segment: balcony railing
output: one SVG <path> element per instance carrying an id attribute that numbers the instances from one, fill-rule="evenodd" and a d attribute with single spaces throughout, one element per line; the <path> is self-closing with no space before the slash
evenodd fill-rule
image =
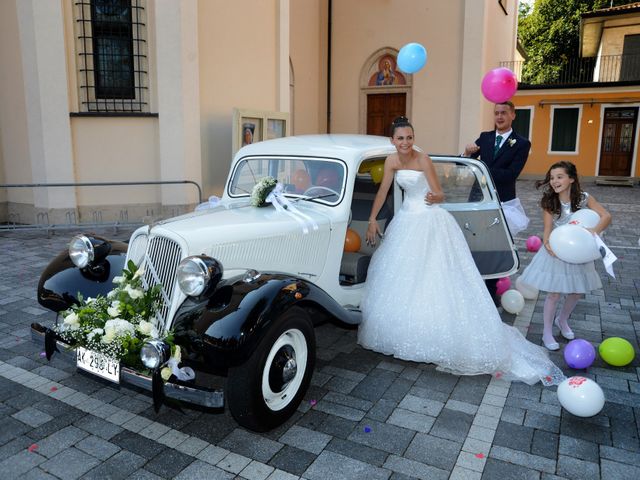
<path id="1" fill-rule="evenodd" d="M 534 66 L 525 61 L 513 62 L 501 62 L 499 66 L 511 69 L 517 76 L 520 87 L 535 86 L 561 86 L 610 83 L 623 84 L 640 84 L 640 55 L 606 55 L 606 56 L 575 58 L 568 59 L 565 63 L 558 65 L 549 64 L 534 70 Z"/>

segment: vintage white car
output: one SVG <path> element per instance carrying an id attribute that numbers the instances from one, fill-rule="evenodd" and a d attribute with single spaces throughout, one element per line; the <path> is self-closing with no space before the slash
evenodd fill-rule
<path id="1" fill-rule="evenodd" d="M 223 196 L 217 205 L 211 204 L 188 214 L 136 229 L 128 243 L 111 241 L 91 235 L 78 236 L 72 241 L 73 255 L 63 251 L 43 272 L 38 288 L 39 303 L 58 313 L 78 302 L 78 294 L 94 297 L 109 292 L 113 280 L 129 259 L 144 267 L 145 288 L 162 285 L 162 298 L 159 319 L 165 329 L 173 329 L 175 342 L 182 347 L 182 362 L 196 371 L 194 380 L 182 381 L 173 377 L 166 383 L 155 381 L 158 375 L 152 375 L 168 361 L 166 345 L 157 340 L 146 346 L 142 360 L 146 369 L 112 364 L 112 372 L 93 371 L 118 383 L 130 383 L 154 392 L 154 399 L 172 398 L 208 407 L 222 407 L 226 403 L 238 422 L 249 429 L 266 430 L 281 424 L 295 412 L 307 389 L 315 366 L 315 325 L 328 320 L 352 327 L 360 322 L 359 306 L 373 249 L 363 241 L 358 251 L 344 252 L 347 228 L 357 231 L 363 240 L 376 187 L 371 174 L 394 149 L 387 137 L 331 134 L 290 137 L 257 143 L 240 149 L 233 160 Z M 516 272 L 519 260 L 489 173 L 482 162 L 460 157 L 432 156 L 446 196 L 444 207 L 454 215 L 465 235 L 479 269 L 485 278 L 498 278 Z M 254 185 L 267 175 L 276 178 L 292 208 L 253 207 L 250 198 Z M 33 324 L 33 338 L 45 342 L 48 358 L 58 346 L 69 348 L 49 327 Z M 381 225 L 387 225 L 401 205 L 403 192 L 396 183 L 378 217 Z"/>

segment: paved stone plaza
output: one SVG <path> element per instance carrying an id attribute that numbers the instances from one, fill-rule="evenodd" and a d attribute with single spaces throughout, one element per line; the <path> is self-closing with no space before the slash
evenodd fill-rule
<path id="1" fill-rule="evenodd" d="M 356 332 L 328 325 L 317 328 L 318 363 L 310 391 L 295 416 L 286 424 L 266 434 L 257 434 L 239 427 L 228 413 L 209 413 L 185 407 L 182 411 L 165 407 L 155 415 L 148 395 L 82 374 L 58 357 L 48 363 L 30 337 L 29 325 L 35 321 L 50 324 L 55 317 L 36 303 L 36 287 L 39 274 L 57 252 L 62 251 L 72 232 L 64 231 L 48 236 L 46 232 L 0 232 L 0 478 L 191 479 L 395 479 L 640 479 L 640 362 L 637 357 L 628 367 L 611 367 L 598 358 L 586 373 L 568 369 L 560 351 L 551 356 L 568 376 L 581 374 L 598 381 L 607 399 L 603 412 L 592 418 L 578 418 L 561 409 L 554 388 L 507 382 L 487 376 L 461 377 L 437 372 L 434 366 L 402 361 L 361 349 L 356 343 Z M 585 189 L 597 197 L 613 215 L 613 223 L 604 238 L 619 259 L 614 266 L 617 278 L 612 280 L 597 263 L 605 287 L 580 301 L 570 323 L 578 336 L 598 345 L 605 337 L 620 336 L 632 341 L 637 353 L 640 336 L 640 188 L 586 185 Z M 532 258 L 523 246 L 528 235 L 543 233 L 536 191 L 531 180 L 518 182 L 519 194 L 532 221 L 528 230 L 515 238 L 523 266 Z M 502 313 L 503 320 L 520 328 L 532 342 L 541 342 L 543 294 L 535 301 L 529 301 L 518 316 Z M 130 232 L 105 229 L 101 234 L 124 240 Z"/>

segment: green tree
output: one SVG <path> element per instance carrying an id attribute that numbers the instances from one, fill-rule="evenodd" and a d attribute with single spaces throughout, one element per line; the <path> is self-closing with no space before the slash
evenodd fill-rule
<path id="1" fill-rule="evenodd" d="M 579 58 L 579 38 L 581 14 L 604 8 L 634 3 L 633 1 L 615 0 L 535 0 L 533 7 L 521 4 L 518 28 L 519 39 L 525 50 L 528 57 L 523 70 L 523 83 L 543 84 L 555 82 L 570 58 Z M 585 62 L 585 68 L 589 68 L 590 62 Z"/>

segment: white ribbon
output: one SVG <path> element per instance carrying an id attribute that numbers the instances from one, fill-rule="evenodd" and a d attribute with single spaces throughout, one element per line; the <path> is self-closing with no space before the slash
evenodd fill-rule
<path id="1" fill-rule="evenodd" d="M 216 196 L 210 196 L 207 202 L 204 202 L 196 206 L 194 211 L 198 211 L 210 209 L 214 208 L 220 204 L 220 198 Z"/>
<path id="2" fill-rule="evenodd" d="M 518 197 L 514 199 L 501 203 L 504 215 L 511 233 L 515 237 L 520 232 L 524 230 L 528 227 L 529 221 Z"/>
<path id="3" fill-rule="evenodd" d="M 194 370 L 190 367 L 184 367 L 180 368 L 178 365 L 178 361 L 173 356 L 168 360 L 167 365 L 171 368 L 172 374 L 182 381 L 187 381 L 195 379 L 195 374 Z"/>
<path id="4" fill-rule="evenodd" d="M 318 225 L 313 219 L 296 208 L 284 195 L 284 189 L 282 183 L 277 183 L 264 202 L 273 204 L 277 212 L 282 212 L 288 215 L 301 225 L 303 234 L 308 234 L 310 226 L 314 231 L 318 229 Z"/>
<path id="5" fill-rule="evenodd" d="M 615 279 L 615 275 L 612 266 L 617 259 L 615 255 L 606 245 L 602 240 L 599 235 L 595 235 L 596 244 L 603 257 L 602 259 L 606 272 Z"/>

